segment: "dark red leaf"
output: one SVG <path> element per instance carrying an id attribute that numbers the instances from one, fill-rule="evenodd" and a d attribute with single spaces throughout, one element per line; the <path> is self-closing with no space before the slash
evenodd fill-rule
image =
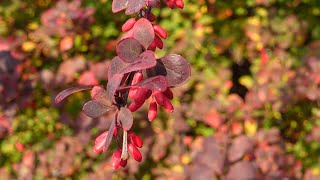
<path id="1" fill-rule="evenodd" d="M 227 174 L 226 178 L 227 180 L 240 179 L 258 179 L 257 173 L 258 173 L 256 168 L 253 165 L 253 164 L 247 161 L 241 161 L 231 166 L 228 173 Z"/>
<path id="2" fill-rule="evenodd" d="M 124 39 L 119 42 L 117 48 L 117 53 L 121 60 L 122 60 L 127 63 L 130 63 L 136 60 L 138 57 L 143 51 L 143 47 L 136 39 L 132 38 L 126 38 L 128 39 Z"/>
<path id="3" fill-rule="evenodd" d="M 123 129 L 127 131 L 132 127 L 133 121 L 133 117 L 131 112 L 128 108 L 124 107 L 121 107 L 121 108 L 118 114 L 118 119 L 121 123 Z"/>
<path id="4" fill-rule="evenodd" d="M 112 12 L 113 12 L 115 13 L 120 11 L 126 8 L 127 8 L 129 1 L 130 0 L 113 0 L 112 5 Z"/>
<path id="5" fill-rule="evenodd" d="M 152 42 L 153 42 L 155 34 L 154 35 L 154 30 L 152 25 L 149 20 L 148 20 L 144 18 L 140 18 L 135 24 L 133 28 L 133 37 L 144 46 L 145 49 L 147 49 Z"/>
<path id="6" fill-rule="evenodd" d="M 57 95 L 55 99 L 55 102 L 58 103 L 59 103 L 68 96 L 74 93 L 86 90 L 92 89 L 93 86 L 78 86 L 70 88 L 69 88 L 65 90 L 64 90 Z"/>
<path id="7" fill-rule="evenodd" d="M 114 75 L 119 73 L 122 70 L 128 66 L 128 63 L 126 63 L 123 61 L 117 56 L 113 58 L 109 67 L 108 79 L 110 80 Z"/>
<path id="8" fill-rule="evenodd" d="M 108 97 L 112 102 L 114 99 L 114 95 L 116 91 L 120 85 L 122 79 L 124 75 L 122 74 L 116 74 L 108 81 L 107 88 Z"/>
<path id="9" fill-rule="evenodd" d="M 95 100 L 94 100 L 87 102 L 83 107 L 83 112 L 84 110 L 85 114 L 89 116 L 89 117 L 96 118 L 101 116 L 108 112 L 110 109 L 110 107 L 106 106 L 100 102 Z"/>
<path id="10" fill-rule="evenodd" d="M 123 74 L 127 73 L 144 69 L 147 69 L 155 66 L 157 62 L 155 58 L 154 52 L 149 50 L 148 50 L 140 54 L 140 55 L 137 60 L 132 63 L 128 64 L 128 66 L 122 70 L 121 70 L 119 74 Z"/>
<path id="11" fill-rule="evenodd" d="M 186 82 L 189 78 L 191 75 L 191 69 L 190 65 L 182 56 L 175 54 L 171 54 L 162 58 L 157 61 L 157 65 L 153 68 L 148 70 L 147 71 L 148 76 L 162 75 L 166 77 L 168 81 L 170 87 L 179 86 Z"/>
<path id="12" fill-rule="evenodd" d="M 128 15 L 139 12 L 139 11 L 145 4 L 145 0 L 130 0 L 128 3 L 128 4 L 125 14 Z"/>
<path id="13" fill-rule="evenodd" d="M 104 147 L 103 151 L 106 151 L 109 147 L 110 146 L 113 135 L 113 134 L 115 127 L 115 120 L 113 120 L 110 126 L 107 137 L 106 138 L 105 146 Z"/>
<path id="14" fill-rule="evenodd" d="M 168 82 L 166 78 L 163 76 L 153 76 L 155 77 L 148 78 L 138 83 L 134 84 L 131 86 L 122 87 L 117 90 L 121 90 L 126 89 L 133 87 L 145 88 L 147 89 L 154 90 L 162 92 L 166 90 L 168 86 Z"/>
<path id="15" fill-rule="evenodd" d="M 247 136 L 243 135 L 234 139 L 230 148 L 228 152 L 228 159 L 230 162 L 234 162 L 240 159 L 247 153 L 251 151 L 252 151 L 253 147 L 253 143 L 252 142 Z"/>
<path id="16" fill-rule="evenodd" d="M 106 90 L 102 87 L 98 86 L 95 86 L 91 91 L 91 96 L 93 100 L 96 100 L 107 106 L 111 106 L 112 104 L 112 102 L 108 99 L 108 95 Z"/>

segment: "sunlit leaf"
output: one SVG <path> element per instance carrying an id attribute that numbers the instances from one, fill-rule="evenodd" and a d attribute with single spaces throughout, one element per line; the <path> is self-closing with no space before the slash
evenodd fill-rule
<path id="1" fill-rule="evenodd" d="M 64 90 L 57 95 L 55 99 L 55 102 L 58 103 L 59 103 L 68 96 L 74 93 L 86 90 L 92 89 L 93 86 L 78 86 L 70 88 L 69 88 L 65 90 Z"/>
<path id="2" fill-rule="evenodd" d="M 125 107 L 121 107 L 121 108 L 118 114 L 118 119 L 121 123 L 122 126 L 124 130 L 129 131 L 132 126 L 133 122 L 133 118 L 132 113 L 129 109 Z"/>

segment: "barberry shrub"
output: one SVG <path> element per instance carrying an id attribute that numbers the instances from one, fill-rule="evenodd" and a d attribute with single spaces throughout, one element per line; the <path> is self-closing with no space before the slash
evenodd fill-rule
<path id="1" fill-rule="evenodd" d="M 130 131 L 133 124 L 133 117 L 132 112 L 137 111 L 145 102 L 149 103 L 148 120 L 152 121 L 156 118 L 158 110 L 158 106 L 163 107 L 167 112 L 172 112 L 174 108 L 171 102 L 173 98 L 173 94 L 170 89 L 184 84 L 189 78 L 191 74 L 191 68 L 188 62 L 181 56 L 177 54 L 169 54 L 157 60 L 155 56 L 155 50 L 164 48 L 162 39 L 168 38 L 166 30 L 159 25 L 154 23 L 157 20 L 151 9 L 160 7 L 160 0 L 113 0 L 112 5 L 112 11 L 116 13 L 125 9 L 125 14 L 130 15 L 136 13 L 137 17 L 128 19 L 122 26 L 122 31 L 125 33 L 118 43 L 116 48 L 117 56 L 113 58 L 109 67 L 108 75 L 108 81 L 106 89 L 102 86 L 79 86 L 70 88 L 63 91 L 57 95 L 55 101 L 58 103 L 71 94 L 77 92 L 87 90 L 91 90 L 91 96 L 92 100 L 84 104 L 83 111 L 89 116 L 93 118 L 97 118 L 108 113 L 113 113 L 114 119 L 111 123 L 109 130 L 104 132 L 96 138 L 95 142 L 94 151 L 100 153 L 107 150 L 114 138 L 117 143 L 117 147 L 112 156 L 111 165 L 115 170 L 120 166 L 125 167 L 129 156 L 140 162 L 142 160 L 142 156 L 138 148 L 141 148 L 143 144 L 142 140 L 134 133 Z M 176 7 L 183 8 L 184 4 L 182 0 L 166 0 L 165 2 L 168 7 L 172 8 Z"/>

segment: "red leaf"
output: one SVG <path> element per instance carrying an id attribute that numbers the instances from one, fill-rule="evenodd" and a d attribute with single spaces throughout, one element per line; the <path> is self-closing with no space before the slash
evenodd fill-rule
<path id="1" fill-rule="evenodd" d="M 133 117 L 131 112 L 128 108 L 124 107 L 121 107 L 121 108 L 118 114 L 118 119 L 121 123 L 123 129 L 126 131 L 130 130 L 131 126 L 132 128 L 133 121 Z"/>
<path id="2" fill-rule="evenodd" d="M 94 100 L 96 100 L 107 106 L 111 106 L 112 104 L 112 102 L 108 99 L 108 95 L 106 90 L 102 87 L 98 86 L 94 86 L 92 90 L 91 91 L 91 98 Z"/>
<path id="3" fill-rule="evenodd" d="M 78 92 L 86 90 L 92 89 L 92 86 L 77 86 L 75 87 L 69 88 L 65 90 L 64 90 L 57 95 L 55 99 L 56 104 L 57 103 L 60 103 L 63 99 L 72 94 Z"/>
<path id="4" fill-rule="evenodd" d="M 143 47 L 136 39 L 132 38 L 128 38 L 121 40 L 118 44 L 117 49 L 117 53 L 121 60 L 122 60 L 127 63 L 130 63 L 136 60 L 138 57 L 143 51 Z"/>
<path id="5" fill-rule="evenodd" d="M 155 36 L 153 27 L 149 20 L 148 20 L 144 18 L 140 18 L 135 24 L 133 28 L 133 37 L 143 45 L 145 49 L 147 49 L 154 39 L 154 35 Z"/>
<path id="6" fill-rule="evenodd" d="M 139 11 L 145 4 L 146 3 L 145 0 L 130 0 L 128 3 L 128 4 L 125 14 L 128 15 L 139 12 Z"/>
<path id="7" fill-rule="evenodd" d="M 108 112 L 110 109 L 111 108 L 107 106 L 98 101 L 94 100 L 87 102 L 83 107 L 83 112 L 84 110 L 85 114 L 89 116 L 89 117 L 96 118 L 101 116 Z"/>
<path id="8" fill-rule="evenodd" d="M 121 90 L 126 89 L 133 87 L 145 88 L 146 89 L 159 91 L 161 92 L 166 90 L 168 86 L 168 82 L 166 78 L 163 76 L 157 76 L 149 78 L 148 78 L 138 83 L 134 84 L 130 86 L 128 86 L 122 87 L 117 90 Z"/>
<path id="9" fill-rule="evenodd" d="M 113 0 L 112 5 L 112 12 L 115 13 L 116 13 L 126 8 L 127 8 L 129 1 L 130 0 Z"/>
<path id="10" fill-rule="evenodd" d="M 112 102 L 114 99 L 114 95 L 116 92 L 116 91 L 120 85 L 121 82 L 124 75 L 122 74 L 116 74 L 108 81 L 107 88 L 108 97 Z"/>
<path id="11" fill-rule="evenodd" d="M 148 76 L 162 75 L 166 77 L 169 83 L 169 86 L 172 87 L 179 86 L 183 84 L 190 78 L 191 74 L 191 67 L 189 63 L 181 56 L 176 54 L 171 54 L 162 58 L 157 61 L 157 65 L 153 68 L 148 70 L 147 71 Z"/>
<path id="12" fill-rule="evenodd" d="M 109 81 L 114 75 L 119 73 L 122 70 L 128 66 L 128 63 L 126 63 L 117 56 L 113 58 L 109 67 L 108 76 Z"/>
<path id="13" fill-rule="evenodd" d="M 154 52 L 149 50 L 148 50 L 140 54 L 140 55 L 137 60 L 132 63 L 128 64 L 129 65 L 125 68 L 121 70 L 119 74 L 123 74 L 127 73 L 144 69 L 147 69 L 155 66 L 157 62 L 155 58 Z"/>

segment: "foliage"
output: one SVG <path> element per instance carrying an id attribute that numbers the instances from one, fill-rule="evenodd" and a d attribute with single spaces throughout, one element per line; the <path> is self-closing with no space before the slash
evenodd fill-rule
<path id="1" fill-rule="evenodd" d="M 276 179 L 318 179 L 320 170 L 319 151 L 319 83 L 320 59 L 319 52 L 320 26 L 318 22 L 320 9 L 319 1 L 260 0 L 232 1 L 208 0 L 204 1 L 186 0 L 183 10 L 168 7 L 182 7 L 181 1 L 161 1 L 160 8 L 154 8 L 148 19 L 155 18 L 161 28 L 166 30 L 168 37 L 158 29 L 155 45 L 147 47 L 151 40 L 140 38 L 139 33 L 135 33 L 135 40 L 121 35 L 126 34 L 138 23 L 145 23 L 131 15 L 129 19 L 124 15 L 139 12 L 135 9 L 152 1 L 138 1 L 134 4 L 120 9 L 116 14 L 111 13 L 113 7 L 111 1 L 103 0 L 95 1 L 83 0 L 65 1 L 39 0 L 31 1 L 14 0 L 0 2 L 0 152 L 1 179 L 9 178 L 30 179 L 57 178 L 88 179 L 124 178 L 135 179 L 209 179 L 213 177 L 231 179 L 269 178 Z M 163 73 L 163 69 L 171 66 L 167 54 L 180 54 L 192 64 L 192 75 L 188 83 L 172 90 L 174 96 L 171 102 L 175 107 L 174 112 L 158 111 L 155 118 L 156 102 L 140 108 L 133 116 L 134 122 L 126 124 L 124 128 L 136 133 L 127 136 L 138 146 L 130 146 L 131 152 L 136 152 L 135 147 L 143 146 L 139 149 L 142 158 L 140 164 L 130 157 L 125 168 L 113 171 L 111 166 L 112 156 L 111 151 L 98 155 L 92 150 L 96 143 L 91 140 L 105 134 L 114 117 L 111 112 L 95 112 L 91 115 L 104 115 L 95 119 L 90 118 L 80 110 L 82 106 L 100 107 L 109 106 L 109 101 L 95 97 L 107 93 L 97 84 L 105 84 L 110 76 L 122 76 L 129 72 L 123 62 L 132 65 L 141 54 L 159 59 L 154 67 L 142 75 L 149 78 L 128 86 L 121 86 L 118 92 L 135 91 L 140 87 L 153 88 L 164 82 L 163 75 L 170 76 L 169 86 L 180 85 L 184 80 L 174 78 L 175 72 Z M 77 92 L 59 104 L 54 104 L 54 97 L 63 89 L 80 85 L 86 90 L 96 85 L 95 93 Z M 107 70 L 108 66 L 118 67 L 117 71 Z M 124 51 L 129 46 L 134 48 L 129 54 Z M 123 110 L 121 119 L 127 118 L 127 111 Z M 116 149 L 116 144 L 111 142 L 110 149 Z M 174 55 L 174 60 L 180 62 L 180 56 Z M 84 105 L 91 95 L 90 105 Z M 149 124 L 147 117 L 156 119 Z M 182 73 L 187 68 L 175 69 Z M 168 98 L 172 95 L 169 91 L 165 91 Z M 146 16 L 146 12 L 141 12 L 141 16 Z M 141 160 L 138 153 L 136 159 Z"/>

